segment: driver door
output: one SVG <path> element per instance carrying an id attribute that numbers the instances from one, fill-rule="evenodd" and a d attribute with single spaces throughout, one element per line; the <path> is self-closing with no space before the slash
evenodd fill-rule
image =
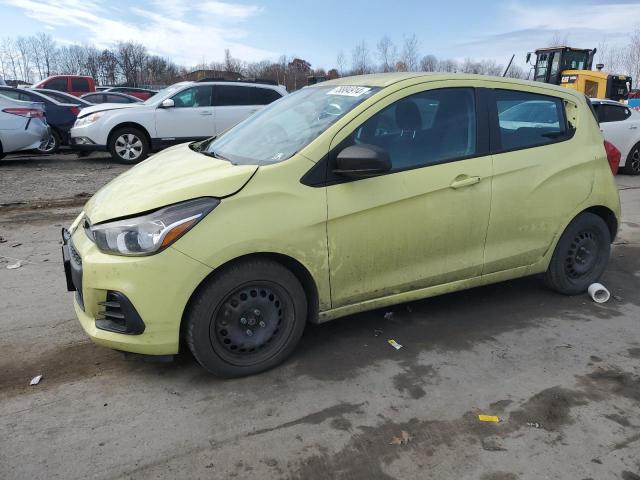
<path id="1" fill-rule="evenodd" d="M 187 88 L 170 97 L 174 102 L 174 106 L 169 108 L 158 107 L 155 112 L 156 128 L 156 135 L 159 139 L 178 142 L 211 137 L 216 134 L 214 109 L 212 103 L 212 87 L 204 85 Z"/>
<path id="2" fill-rule="evenodd" d="M 425 90 L 425 86 L 415 86 L 393 94 L 380 102 L 376 113 L 365 112 L 344 129 L 348 136 L 334 139 L 329 167 L 330 175 L 338 152 L 351 144 L 366 144 L 381 147 L 389 153 L 392 170 L 379 176 L 355 180 L 336 177 L 327 186 L 328 216 L 327 226 L 332 302 L 334 308 L 391 295 L 480 276 L 482 272 L 485 238 L 488 226 L 491 195 L 491 158 L 484 143 L 486 122 L 477 122 L 474 88 L 446 88 Z"/>

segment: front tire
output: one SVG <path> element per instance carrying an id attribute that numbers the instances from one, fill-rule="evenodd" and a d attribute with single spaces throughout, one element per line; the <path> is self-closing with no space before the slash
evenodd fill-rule
<path id="1" fill-rule="evenodd" d="M 640 175 L 640 142 L 639 142 L 633 146 L 629 153 L 625 163 L 625 166 L 620 168 L 620 172 L 629 175 Z"/>
<path id="2" fill-rule="evenodd" d="M 112 134 L 109 140 L 109 151 L 113 159 L 121 163 L 128 164 L 135 164 L 143 160 L 148 156 L 149 150 L 149 144 L 146 136 L 141 130 L 134 128 L 126 127 L 117 130 Z"/>
<path id="3" fill-rule="evenodd" d="M 575 295 L 585 292 L 589 285 L 597 281 L 603 273 L 607 265 L 610 254 L 611 244 L 611 235 L 607 226 L 602 218 L 592 213 L 584 212 L 575 217 L 567 227 L 559 240 L 546 273 L 546 283 L 551 289 L 566 295 Z"/>
<path id="4" fill-rule="evenodd" d="M 197 361 L 208 371 L 218 376 L 228 378 L 250 375 L 270 369 L 284 361 L 293 351 L 301 338 L 307 319 L 307 302 L 304 290 L 295 275 L 280 264 L 266 259 L 260 259 L 241 262 L 224 269 L 207 282 L 196 294 L 186 316 L 186 342 Z"/>

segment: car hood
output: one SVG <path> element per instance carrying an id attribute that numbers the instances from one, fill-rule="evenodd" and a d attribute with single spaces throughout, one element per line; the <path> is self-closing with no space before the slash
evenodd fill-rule
<path id="1" fill-rule="evenodd" d="M 194 151 L 186 143 L 168 149 L 153 156 L 122 174 L 100 189 L 85 205 L 84 212 L 93 224 L 150 211 L 168 205 L 195 198 L 208 196 L 221 198 L 235 194 L 249 181 L 258 168 L 258 165 L 234 165 L 229 162 L 204 155 Z"/>
<path id="2" fill-rule="evenodd" d="M 111 103 L 105 103 L 82 108 L 79 118 L 81 118 L 87 115 L 98 112 L 102 112 L 112 110 L 116 110 L 130 108 L 138 108 L 142 106 L 142 103 L 123 104 Z"/>

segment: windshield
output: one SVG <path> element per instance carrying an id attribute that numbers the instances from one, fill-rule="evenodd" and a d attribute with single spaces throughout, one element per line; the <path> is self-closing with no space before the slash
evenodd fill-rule
<path id="1" fill-rule="evenodd" d="M 159 91 L 143 102 L 141 103 L 148 105 L 156 103 L 157 100 L 165 97 L 178 90 L 183 87 L 186 83 L 176 83 Z"/>
<path id="2" fill-rule="evenodd" d="M 569 51 L 564 53 L 563 60 L 563 64 L 562 69 L 581 70 L 585 69 L 589 58 L 589 53 L 580 51 Z"/>
<path id="3" fill-rule="evenodd" d="M 289 158 L 316 138 L 336 121 L 376 92 L 379 88 L 346 86 L 328 87 L 304 88 L 275 102 L 233 128 L 204 147 L 201 151 L 230 161 L 235 164 L 267 164 L 279 162 Z"/>

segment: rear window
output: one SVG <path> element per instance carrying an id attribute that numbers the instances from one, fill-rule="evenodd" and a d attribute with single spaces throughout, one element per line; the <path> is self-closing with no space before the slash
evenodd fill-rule
<path id="1" fill-rule="evenodd" d="M 48 81 L 45 85 L 45 87 L 49 89 L 66 92 L 67 90 L 67 80 L 64 78 L 58 78 Z"/>
<path id="2" fill-rule="evenodd" d="M 266 105 L 281 98 L 281 94 L 272 89 L 263 88 L 259 87 L 255 87 L 250 89 L 251 104 L 256 105 Z"/>
<path id="3" fill-rule="evenodd" d="M 495 90 L 496 107 L 498 115 L 501 150 L 505 151 L 540 146 L 562 140 L 569 137 L 570 132 L 567 126 L 563 102 L 560 98 L 524 92 L 504 90 Z"/>
<path id="4" fill-rule="evenodd" d="M 133 103 L 130 99 L 116 95 L 111 95 L 107 94 L 106 97 L 106 103 Z"/>
<path id="5" fill-rule="evenodd" d="M 89 92 L 90 90 L 89 82 L 87 79 L 81 78 L 74 78 L 71 80 L 72 86 L 72 91 L 75 92 Z"/>

